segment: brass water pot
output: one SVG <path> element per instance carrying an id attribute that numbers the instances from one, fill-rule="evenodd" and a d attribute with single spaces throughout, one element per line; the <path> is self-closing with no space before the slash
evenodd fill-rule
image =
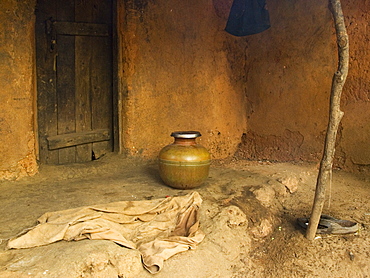
<path id="1" fill-rule="evenodd" d="M 159 170 L 160 176 L 164 182 L 166 184 L 174 188 L 181 189 L 190 189 L 202 185 L 209 175 L 209 171 L 211 159 L 211 156 L 207 149 L 201 145 L 196 143 L 196 138 L 201 136 L 200 132 L 196 131 L 178 131 L 171 134 L 174 139 L 173 143 L 164 147 L 159 154 Z"/>

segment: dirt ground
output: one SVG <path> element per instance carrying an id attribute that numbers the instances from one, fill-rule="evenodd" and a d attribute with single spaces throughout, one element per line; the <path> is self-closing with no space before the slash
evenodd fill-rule
<path id="1" fill-rule="evenodd" d="M 204 198 L 200 212 L 201 228 L 207 235 L 196 249 L 178 254 L 165 261 L 164 268 L 154 277 L 187 277 L 191 278 L 228 277 L 370 277 L 370 176 L 334 171 L 329 207 L 327 202 L 323 212 L 338 218 L 359 222 L 362 229 L 356 234 L 318 237 L 311 242 L 305 239 L 304 232 L 296 223 L 296 218 L 309 216 L 312 205 L 318 169 L 318 165 L 259 162 L 241 160 L 213 161 L 209 177 L 205 184 L 196 190 Z M 61 241 L 46 246 L 20 250 L 6 250 L 7 240 L 35 225 L 37 218 L 46 212 L 97 204 L 128 200 L 143 200 L 184 195 L 190 191 L 173 189 L 164 185 L 160 179 L 155 161 L 143 161 L 112 155 L 88 163 L 69 166 L 42 166 L 38 175 L 18 181 L 0 183 L 1 190 L 0 199 L 0 277 L 56 277 L 60 278 L 89 277 L 152 277 L 142 266 L 138 251 L 121 247 L 111 241 L 97 240 L 84 240 L 76 242 Z"/>

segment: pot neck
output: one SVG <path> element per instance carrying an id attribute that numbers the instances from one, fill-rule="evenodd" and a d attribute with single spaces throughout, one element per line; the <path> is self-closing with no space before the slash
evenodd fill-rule
<path id="1" fill-rule="evenodd" d="M 194 145 L 198 144 L 196 142 L 196 138 L 175 138 L 174 144 L 183 145 Z"/>

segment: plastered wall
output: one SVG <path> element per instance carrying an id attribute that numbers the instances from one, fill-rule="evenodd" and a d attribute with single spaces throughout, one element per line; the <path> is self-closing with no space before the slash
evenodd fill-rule
<path id="1" fill-rule="evenodd" d="M 119 27 L 122 42 L 120 48 L 122 60 L 120 71 L 122 83 L 124 116 L 123 123 L 125 132 L 122 139 L 122 144 L 129 154 L 152 158 L 156 157 L 161 148 L 173 141 L 170 136 L 171 132 L 179 130 L 199 130 L 203 136 L 197 141 L 209 149 L 214 158 L 223 158 L 234 154 L 242 136 L 246 129 L 246 106 L 245 98 L 246 76 L 244 71 L 246 42 L 226 34 L 224 30 L 228 11 L 222 6 L 218 6 L 216 2 L 195 0 L 183 1 L 173 0 L 135 1 L 127 1 L 120 9 L 122 13 L 119 17 L 125 19 Z M 218 1 L 223 5 L 231 4 Z"/>
<path id="2" fill-rule="evenodd" d="M 367 0 L 354 1 L 356 0 L 348 0 L 343 3 L 343 7 L 350 41 L 350 65 L 349 74 L 343 94 L 342 104 L 345 115 L 342 121 L 342 127 L 338 147 L 338 159 L 348 170 L 370 171 L 370 53 L 369 49 L 370 39 L 370 2 Z"/>
<path id="3" fill-rule="evenodd" d="M 224 158 L 236 153 L 240 158 L 285 161 L 318 161 L 321 157 L 327 121 L 331 79 L 337 65 L 337 52 L 332 17 L 326 0 L 267 0 L 272 27 L 263 33 L 239 39 L 223 32 L 232 0 L 191 0 L 187 1 L 169 0 L 129 0 L 117 2 L 118 60 L 118 94 L 120 134 L 120 144 L 124 153 L 145 158 L 155 158 L 162 147 L 172 142 L 171 132 L 177 130 L 199 130 L 203 135 L 198 141 L 210 150 L 214 158 Z M 35 0 L 21 1 L 3 0 L 0 9 L 0 106 L 0 180 L 14 180 L 37 172 L 35 132 L 37 132 L 35 104 L 34 21 Z M 368 51 L 369 38 L 370 4 L 368 0 L 342 0 L 350 41 L 350 69 L 342 99 L 342 109 L 345 113 L 339 130 L 335 166 L 351 170 L 367 170 L 370 164 L 370 121 L 369 77 L 370 55 Z"/>
<path id="4" fill-rule="evenodd" d="M 12 180 L 27 175 L 32 175 L 37 172 L 37 168 L 35 152 L 34 115 L 35 88 L 34 77 L 34 13 L 35 1 L 27 1 L 2 0 L 0 7 L 0 99 L 0 180 Z"/>
<path id="5" fill-rule="evenodd" d="M 319 161 L 322 156 L 324 140 L 328 121 L 329 103 L 332 76 L 337 69 L 337 51 L 335 31 L 332 16 L 328 7 L 328 1 L 307 1 L 303 0 L 285 1 L 268 0 L 272 27 L 268 31 L 248 38 L 247 67 L 248 131 L 244 134 L 238 155 L 249 159 L 287 161 Z M 369 39 L 370 2 L 365 0 L 354 1 L 343 0 L 342 5 L 350 42 L 350 63 L 349 74 L 342 95 L 342 109 L 345 113 L 338 134 L 335 162 L 335 166 L 352 170 L 365 170 L 370 164 L 370 108 Z"/>

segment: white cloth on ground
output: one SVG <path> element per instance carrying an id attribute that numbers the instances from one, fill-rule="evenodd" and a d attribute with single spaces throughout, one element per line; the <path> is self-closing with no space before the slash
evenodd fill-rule
<path id="1" fill-rule="evenodd" d="M 133 249 L 137 249 L 141 252 L 144 267 L 151 273 L 157 273 L 163 266 L 163 261 L 180 252 L 195 248 L 203 239 L 205 235 L 199 228 L 198 211 L 202 202 L 201 197 L 198 192 L 193 192 L 184 196 L 163 198 L 154 200 L 134 201 L 125 201 L 99 205 L 89 206 L 53 212 L 47 212 L 38 219 L 38 225 L 29 230 L 21 236 L 9 240 L 7 248 L 27 248 L 45 245 L 62 240 L 69 241 L 87 239 L 105 239 L 113 241 L 120 245 Z"/>

